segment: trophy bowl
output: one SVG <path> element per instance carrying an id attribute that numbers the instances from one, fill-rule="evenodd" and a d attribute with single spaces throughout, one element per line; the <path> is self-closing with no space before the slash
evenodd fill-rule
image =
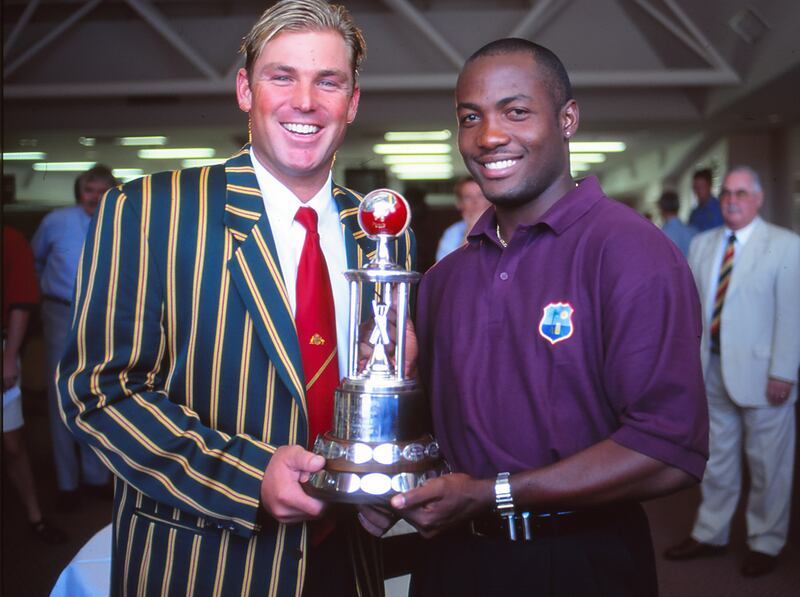
<path id="1" fill-rule="evenodd" d="M 390 259 L 388 242 L 404 233 L 410 222 L 410 207 L 401 194 L 388 189 L 378 189 L 366 195 L 360 205 L 358 215 L 359 225 L 368 237 L 377 241 L 377 251 L 365 268 L 343 272 L 350 285 L 350 304 L 348 373 L 334 393 L 333 429 L 316 437 L 313 452 L 327 458 L 325 467 L 310 477 L 303 488 L 311 495 L 328 501 L 352 503 L 385 503 L 394 495 L 421 486 L 426 480 L 449 472 L 448 466 L 440 456 L 438 444 L 430 433 L 429 410 L 423 391 L 416 379 L 406 377 L 403 370 L 405 347 L 405 328 L 410 285 L 422 277 L 418 272 L 408 271 Z M 377 290 L 372 306 L 374 325 L 368 341 L 374 348 L 364 368 L 358 364 L 358 333 L 361 304 L 360 286 L 373 283 Z M 387 348 L 391 343 L 388 331 L 388 319 L 393 299 L 397 315 L 394 362 L 387 356 Z"/>

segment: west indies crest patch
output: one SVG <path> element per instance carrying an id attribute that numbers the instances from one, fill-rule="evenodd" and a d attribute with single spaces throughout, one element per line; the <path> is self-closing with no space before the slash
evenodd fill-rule
<path id="1" fill-rule="evenodd" d="M 542 317 L 539 323 L 538 331 L 540 335 L 552 344 L 568 339 L 573 335 L 574 329 L 572 318 L 575 309 L 568 303 L 564 302 L 554 302 L 549 304 L 544 307 Z"/>

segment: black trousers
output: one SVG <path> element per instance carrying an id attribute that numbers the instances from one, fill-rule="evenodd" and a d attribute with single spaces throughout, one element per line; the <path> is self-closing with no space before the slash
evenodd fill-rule
<path id="1" fill-rule="evenodd" d="M 476 536 L 463 529 L 423 543 L 424 554 L 417 561 L 412 574 L 410 596 L 415 597 L 525 596 L 536 597 L 657 597 L 658 591 L 654 556 L 648 521 L 640 504 L 597 511 L 586 528 L 541 533 L 529 542 L 513 542 L 500 538 Z"/>
<path id="2" fill-rule="evenodd" d="M 354 510 L 351 508 L 331 514 L 338 517 L 334 530 L 318 545 L 309 544 L 305 579 L 302 597 L 383 597 L 383 570 L 379 540 L 366 532 L 356 519 Z"/>

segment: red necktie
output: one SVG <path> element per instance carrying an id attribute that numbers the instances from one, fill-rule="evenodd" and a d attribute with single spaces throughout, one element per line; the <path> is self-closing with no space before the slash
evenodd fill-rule
<path id="1" fill-rule="evenodd" d="M 330 430 L 332 422 L 334 390 L 339 382 L 335 313 L 333 295 L 326 262 L 320 246 L 320 239 L 317 228 L 317 214 L 311 207 L 300 207 L 294 219 L 306 228 L 306 235 L 298 268 L 296 286 L 296 313 L 295 318 L 305 379 L 309 425 L 308 446 L 312 447 L 318 434 Z"/>

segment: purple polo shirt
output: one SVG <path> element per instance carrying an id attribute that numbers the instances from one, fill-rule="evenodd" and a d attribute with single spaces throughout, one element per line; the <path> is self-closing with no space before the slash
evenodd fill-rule
<path id="1" fill-rule="evenodd" d="M 561 199 L 535 225 L 518 228 L 505 250 L 496 239 L 494 210 L 487 211 L 475 225 L 465 245 L 431 268 L 420 283 L 417 316 L 421 377 L 430 398 L 436 438 L 453 469 L 482 479 L 503 471 L 517 472 L 552 464 L 607 438 L 701 478 L 708 453 L 708 417 L 700 360 L 701 317 L 697 291 L 685 259 L 659 229 L 627 207 L 604 196 L 596 178 L 588 178 Z"/>

